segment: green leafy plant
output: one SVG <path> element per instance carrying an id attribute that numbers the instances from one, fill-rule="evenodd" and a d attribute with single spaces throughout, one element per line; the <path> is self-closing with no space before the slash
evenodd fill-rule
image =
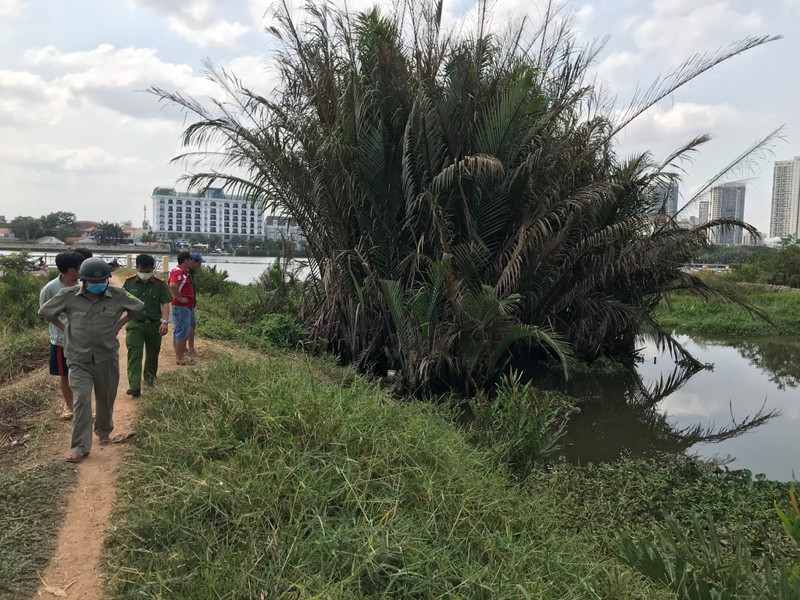
<path id="1" fill-rule="evenodd" d="M 791 510 L 785 512 L 775 503 L 775 509 L 786 532 L 800 551 L 800 508 L 794 488 L 789 491 Z M 792 575 L 796 581 L 800 581 L 800 564 L 796 556 L 792 569 Z"/>
<path id="2" fill-rule="evenodd" d="M 492 396 L 482 394 L 469 404 L 474 417 L 472 425 L 473 436 L 482 445 L 488 448 L 498 461 L 507 465 L 518 479 L 524 479 L 535 468 L 541 466 L 558 452 L 558 442 L 564 433 L 568 415 L 572 405 L 566 397 L 557 393 L 535 389 L 531 382 L 523 383 L 519 372 L 513 371 L 501 379 Z"/>
<path id="3" fill-rule="evenodd" d="M 28 255 L 24 254 L 0 257 L 0 269 L 2 273 L 0 277 L 0 316 L 2 316 L 2 325 L 7 329 L 15 331 L 43 325 L 43 320 L 38 314 L 39 306 L 38 299 L 40 290 L 46 282 L 45 278 L 33 275 L 27 272 L 28 264 Z"/>
<path id="4" fill-rule="evenodd" d="M 623 560 L 651 579 L 667 586 L 678 594 L 679 598 L 689 600 L 738 600 L 742 598 L 792 600 L 800 599 L 800 583 L 792 577 L 786 564 L 779 565 L 775 574 L 768 560 L 757 560 L 752 557 L 747 539 L 740 529 L 727 540 L 720 537 L 712 519 L 694 514 L 690 528 L 685 528 L 667 516 L 665 520 L 667 529 L 656 537 L 655 541 L 645 540 L 635 541 L 629 534 L 621 534 L 619 542 Z"/>
<path id="5" fill-rule="evenodd" d="M 304 343 L 308 341 L 309 337 L 308 330 L 291 315 L 277 313 L 264 315 L 259 322 L 251 327 L 251 332 L 265 340 L 274 347 L 292 350 L 296 350 L 303 347 Z"/>
<path id="6" fill-rule="evenodd" d="M 202 294 L 216 295 L 221 294 L 229 289 L 228 272 L 222 269 L 218 269 L 217 265 L 209 267 L 204 267 L 195 272 L 195 284 L 199 293 Z"/>

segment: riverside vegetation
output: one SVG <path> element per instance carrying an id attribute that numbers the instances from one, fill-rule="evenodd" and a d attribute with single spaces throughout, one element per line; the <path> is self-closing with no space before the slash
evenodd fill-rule
<path id="1" fill-rule="evenodd" d="M 688 333 L 724 338 L 795 337 L 800 336 L 800 246 L 790 246 L 782 249 L 765 250 L 742 264 L 734 266 L 723 275 L 711 274 L 700 275 L 708 287 L 721 291 L 722 295 L 703 299 L 686 293 L 673 294 L 656 309 L 654 316 L 663 327 Z M 734 294 L 742 301 L 738 303 L 728 302 L 721 296 Z"/>
<path id="2" fill-rule="evenodd" d="M 539 29 L 526 22 L 506 35 L 489 33 L 487 3 L 479 2 L 478 31 L 457 36 L 442 30 L 442 3 L 414 2 L 389 12 L 346 13 L 327 4 L 307 6 L 308 24 L 295 24 L 286 4 L 277 13 L 281 85 L 269 98 L 253 93 L 233 73 L 209 70 L 228 98 L 201 102 L 162 90 L 152 91 L 192 113 L 184 143 L 203 170 L 187 176 L 192 189 L 218 185 L 295 219 L 307 236 L 311 276 L 300 295 L 284 263 L 252 287 L 233 286 L 211 270 L 201 291 L 199 335 L 237 342 L 200 369 L 167 374 L 142 406 L 139 434 L 124 472 L 108 548 L 108 592 L 114 597 L 283 597 L 668 598 L 797 597 L 792 565 L 797 553 L 777 514 L 759 519 L 778 503 L 784 517 L 791 518 L 787 484 L 753 482 L 689 460 L 691 476 L 673 459 L 663 458 L 663 467 L 627 462 L 610 466 L 627 478 L 601 477 L 591 482 L 597 494 L 613 500 L 595 508 L 588 497 L 565 502 L 564 488 L 576 492 L 594 473 L 550 464 L 571 401 L 544 393 L 505 372 L 514 353 L 555 360 L 567 372 L 575 360 L 632 359 L 638 335 L 647 331 L 689 363 L 690 358 L 653 312 L 668 293 L 741 299 L 680 269 L 708 247 L 707 230 L 716 227 L 752 227 L 724 219 L 685 231 L 663 210 L 652 212 L 656 188 L 678 179 L 679 164 L 709 138 L 694 138 L 662 160 L 645 153 L 622 159 L 615 139 L 626 126 L 669 94 L 725 60 L 778 38 L 747 38 L 713 54 L 693 57 L 617 112 L 585 81 L 597 48 L 579 49 L 563 16 L 549 10 Z M 472 401 L 475 421 L 460 425 L 447 409 L 451 393 Z M 400 401 L 369 377 L 392 373 L 400 396 L 443 402 Z M 769 146 L 770 134 L 729 163 L 738 168 Z M 719 505 L 721 517 L 712 521 L 686 510 Z M 637 517 L 593 532 L 593 522 L 613 524 L 618 513 Z M 329 349 L 350 369 L 313 355 Z M 696 192 L 700 195 L 727 175 L 724 168 Z"/>
<path id="3" fill-rule="evenodd" d="M 510 378 L 497 389 L 495 402 L 478 401 L 478 419 L 465 424 L 445 405 L 403 401 L 352 369 L 335 365 L 331 357 L 285 352 L 304 348 L 307 333 L 290 314 L 261 317 L 261 310 L 276 300 L 262 283 L 246 287 L 225 281 L 225 273 L 210 269 L 197 275 L 213 294 L 200 294 L 201 334 L 235 343 L 217 350 L 203 369 L 165 374 L 155 394 L 144 399 L 135 449 L 120 481 L 120 497 L 108 542 L 108 587 L 112 597 L 166 596 L 200 598 L 263 597 L 724 598 L 795 598 L 796 584 L 788 578 L 780 591 L 781 570 L 788 571 L 798 552 L 774 508 L 792 515 L 787 484 L 753 478 L 750 473 L 729 471 L 691 459 L 625 460 L 607 465 L 576 467 L 555 462 L 552 448 L 571 402 Z M 268 338 L 259 322 L 291 323 L 292 336 Z M 686 544 L 670 544 L 661 538 L 671 531 L 693 532 L 698 519 L 705 536 L 687 533 Z M 707 595 L 691 595 L 676 565 L 689 570 Z M 719 543 L 708 548 L 705 535 L 713 529 Z M 663 572 L 653 568 L 646 558 L 661 557 Z"/>
<path id="4" fill-rule="evenodd" d="M 263 314 L 264 303 L 278 301 L 280 294 L 228 289 L 237 301 L 209 300 L 201 334 L 239 341 L 267 355 L 246 368 L 222 363 L 179 385 L 189 393 L 170 411 L 162 404 L 147 404 L 150 428 L 128 474 L 128 495 L 112 545 L 111 585 L 116 594 L 246 595 L 306 596 L 727 598 L 737 595 L 793 597 L 797 582 L 776 575 L 790 570 L 794 550 L 771 541 L 783 535 L 778 515 L 752 531 L 682 515 L 630 524 L 630 536 L 617 541 L 609 528 L 587 536 L 553 487 L 562 479 L 538 469 L 548 461 L 571 404 L 505 374 L 512 355 L 555 360 L 567 373 L 575 361 L 632 360 L 638 335 L 649 332 L 681 360 L 700 368 L 657 317 L 657 306 L 676 291 L 745 303 L 736 294 L 681 269 L 709 249 L 708 229 L 751 226 L 726 218 L 684 231 L 662 205 L 653 213 L 655 190 L 679 179 L 680 164 L 709 138 L 701 135 L 660 160 L 645 152 L 623 159 L 617 145 L 618 133 L 651 107 L 715 65 L 778 38 L 748 38 L 714 53 L 694 57 L 635 97 L 627 109 L 616 110 L 586 76 L 598 47 L 579 48 L 563 15 L 548 9 L 538 29 L 527 21 L 503 34 L 492 33 L 487 2 L 478 2 L 477 29 L 456 35 L 443 29 L 441 2 L 415 2 L 353 15 L 324 3 L 306 5 L 306 22 L 295 22 L 286 4 L 275 15 L 280 83 L 269 97 L 256 94 L 231 72 L 208 69 L 226 99 L 202 102 L 159 88 L 152 92 L 189 113 L 181 157 L 199 170 L 185 176 L 192 190 L 218 185 L 296 220 L 306 235 L 311 276 L 291 318 Z M 752 504 L 787 507 L 788 487 L 777 483 L 764 497 L 726 477 L 724 470 L 698 468 L 695 479 L 680 479 L 682 467 L 665 458 L 665 468 L 699 509 L 718 499 L 723 507 L 747 491 Z M 398 393 L 438 401 L 453 393 L 471 399 L 476 418 L 465 431 L 425 403 L 400 404 L 362 377 L 392 375 Z M 305 357 L 306 370 L 269 348 L 275 343 L 311 351 L 328 350 L 364 376 Z M 673 521 L 688 531 L 721 527 L 720 541 L 681 555 L 695 540 L 689 532 L 677 542 L 661 537 Z M 769 147 L 773 133 L 748 148 L 696 192 L 699 196 Z M 620 502 L 640 507 L 661 472 L 643 467 L 640 488 Z M 584 471 L 566 471 L 572 485 L 579 486 Z M 737 573 L 735 590 L 723 573 Z"/>

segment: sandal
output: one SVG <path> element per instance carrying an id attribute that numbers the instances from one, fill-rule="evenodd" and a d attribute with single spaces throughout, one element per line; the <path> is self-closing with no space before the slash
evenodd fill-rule
<path id="1" fill-rule="evenodd" d="M 65 461 L 71 463 L 79 463 L 89 456 L 89 452 L 72 452 L 69 456 L 65 458 Z"/>
<path id="2" fill-rule="evenodd" d="M 195 361 L 190 357 L 184 357 L 184 359 L 180 360 L 176 360 L 176 364 L 179 365 L 183 366 L 188 365 L 194 365 Z"/>
<path id="3" fill-rule="evenodd" d="M 60 418 L 65 421 L 72 420 L 73 418 L 73 412 L 65 409 L 61 414 Z"/>
<path id="4" fill-rule="evenodd" d="M 112 444 L 112 440 L 111 440 L 110 436 L 100 436 L 98 444 L 101 446 L 108 446 Z"/>

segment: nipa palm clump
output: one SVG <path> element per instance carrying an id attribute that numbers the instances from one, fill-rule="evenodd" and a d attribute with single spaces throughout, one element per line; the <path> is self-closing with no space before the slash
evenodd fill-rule
<path id="1" fill-rule="evenodd" d="M 647 153 L 621 158 L 614 140 L 619 131 L 648 108 L 713 65 L 774 38 L 749 38 L 719 52 L 690 59 L 668 78 L 658 81 L 621 114 L 612 112 L 585 76 L 597 49 L 576 47 L 564 15 L 550 11 L 538 28 L 526 22 L 504 34 L 490 32 L 485 3 L 480 3 L 477 32 L 457 35 L 442 28 L 442 3 L 429 1 L 398 4 L 392 12 L 349 13 L 327 4 L 307 4 L 301 24 L 284 4 L 271 31 L 284 48 L 275 58 L 281 81 L 270 96 L 259 95 L 230 72 L 209 70 L 227 98 L 201 102 L 155 88 L 162 99 L 182 106 L 197 119 L 183 133 L 188 152 L 175 160 L 194 159 L 201 170 L 187 176 L 191 188 L 219 185 L 293 217 L 305 233 L 315 285 L 304 318 L 315 338 L 328 340 L 332 350 L 364 369 L 395 370 L 411 390 L 459 389 L 468 393 L 493 381 L 514 350 L 532 350 L 567 362 L 574 353 L 585 359 L 633 353 L 636 334 L 647 327 L 678 352 L 680 348 L 650 317 L 665 292 L 686 288 L 708 293 L 703 283 L 680 270 L 707 244 L 705 228 L 743 226 L 728 219 L 693 230 L 679 229 L 671 215 L 652 213 L 654 188 L 678 178 L 674 164 L 708 138 L 698 137 L 659 163 Z M 761 141 L 732 163 L 739 164 L 764 146 Z"/>

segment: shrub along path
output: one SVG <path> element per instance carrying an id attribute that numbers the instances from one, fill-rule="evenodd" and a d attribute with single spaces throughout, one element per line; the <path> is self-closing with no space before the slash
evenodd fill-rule
<path id="1" fill-rule="evenodd" d="M 100 567 L 102 549 L 112 505 L 116 497 L 116 471 L 124 451 L 124 445 L 99 446 L 95 436 L 90 457 L 77 466 L 77 481 L 66 503 L 66 513 L 59 532 L 57 546 L 47 570 L 42 575 L 42 582 L 37 597 L 65 597 L 91 600 L 102 597 L 103 576 Z M 127 355 L 124 329 L 119 333 L 120 347 L 120 381 L 115 402 L 113 439 L 117 441 L 132 431 L 137 404 L 142 399 L 134 399 L 126 395 L 128 384 L 126 367 Z M 47 452 L 55 457 L 64 458 L 69 452 L 70 429 L 65 427 L 62 433 L 55 437 Z M 159 373 L 176 368 L 170 332 L 162 341 Z M 202 344 L 198 343 L 198 351 L 202 354 Z M 148 393 L 145 388 L 143 396 Z"/>

